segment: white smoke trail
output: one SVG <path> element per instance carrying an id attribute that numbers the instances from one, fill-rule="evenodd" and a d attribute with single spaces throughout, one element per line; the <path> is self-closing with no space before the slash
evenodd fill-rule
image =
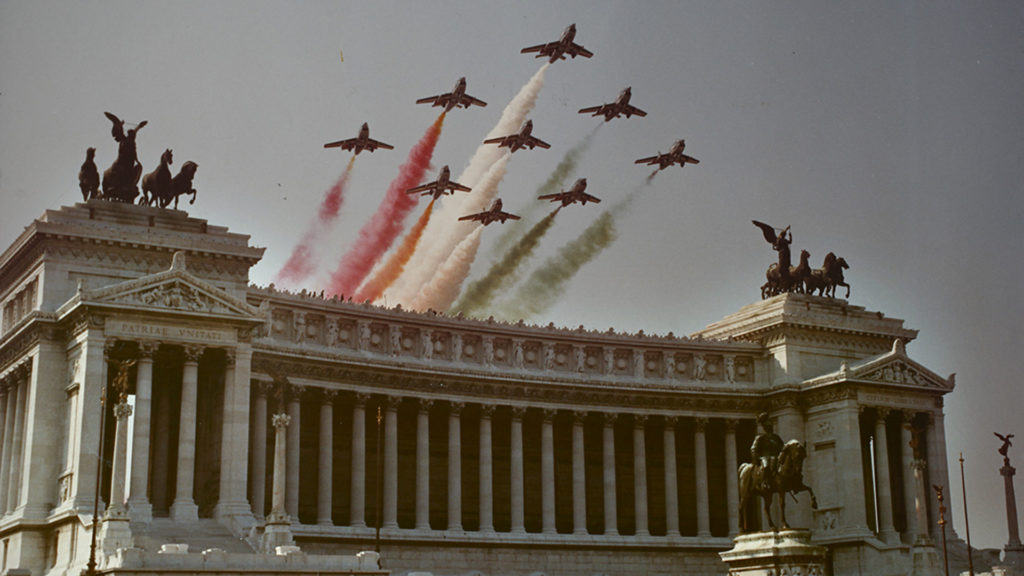
<path id="1" fill-rule="evenodd" d="M 462 240 L 447 258 L 441 260 L 434 273 L 428 277 L 425 284 L 434 286 L 432 293 L 447 295 L 451 291 L 455 292 L 443 307 L 436 300 L 427 300 L 425 305 L 417 307 L 416 302 L 424 302 L 422 290 L 409 305 L 415 310 L 430 308 L 440 311 L 445 311 L 455 299 L 469 271 L 469 267 L 475 259 L 480 240 L 480 233 L 474 233 L 480 226 L 476 221 L 455 221 L 448 224 Z M 499 184 L 506 174 L 509 158 L 507 154 L 492 165 L 473 192 L 474 202 L 467 204 L 465 214 L 480 212 L 488 208 L 497 194 Z M 465 260 L 465 266 L 449 266 L 449 261 L 458 258 Z M 463 253 L 458 255 L 460 248 Z"/>
<path id="2" fill-rule="evenodd" d="M 439 208 L 430 221 L 418 247 L 402 275 L 387 295 L 389 302 L 396 302 L 405 305 L 413 300 L 419 291 L 468 233 L 466 228 L 452 226 L 459 216 L 482 209 L 471 210 L 470 206 L 486 206 L 489 201 L 479 203 L 477 187 L 491 166 L 508 152 L 492 144 L 485 145 L 481 144 L 456 181 L 475 189 L 470 194 L 449 197 Z M 544 74 L 550 64 L 545 63 L 521 89 L 505 108 L 499 121 L 484 139 L 507 135 L 519 130 L 527 115 L 532 111 L 544 82 Z"/>
<path id="3" fill-rule="evenodd" d="M 450 307 L 458 295 L 462 283 L 449 280 L 453 277 L 466 278 L 475 255 L 484 226 L 474 222 L 475 228 L 456 246 L 450 257 L 446 260 L 430 282 L 420 290 L 414 300 L 410 303 L 410 307 L 415 310 L 433 309 L 443 311 Z"/>

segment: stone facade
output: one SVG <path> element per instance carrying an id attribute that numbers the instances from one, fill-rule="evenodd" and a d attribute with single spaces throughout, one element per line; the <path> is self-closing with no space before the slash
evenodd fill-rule
<path id="1" fill-rule="evenodd" d="M 935 510 L 923 509 L 924 527 L 915 512 L 916 480 L 947 484 L 942 398 L 954 385 L 909 358 L 904 345 L 917 335 L 901 322 L 843 301 L 788 294 L 753 304 L 687 338 L 501 323 L 396 309 L 248 286 L 248 271 L 263 255 L 246 237 L 173 210 L 92 201 L 44 213 L 0 256 L 0 522 L 1 570 L 25 569 L 36 575 L 78 573 L 88 559 L 97 476 L 101 495 L 101 565 L 120 572 L 173 570 L 156 555 L 163 544 L 191 541 L 194 558 L 176 560 L 181 569 L 200 569 L 206 548 L 225 570 L 247 572 L 275 550 L 305 555 L 310 571 L 323 563 L 318 555 L 352 554 L 373 547 L 379 525 L 384 567 L 396 573 L 425 569 L 435 574 L 725 574 L 719 554 L 731 548 L 740 519 L 735 471 L 749 456 L 759 411 L 769 410 L 780 436 L 807 442 L 806 476 L 818 495 L 819 509 L 811 510 L 806 498 L 787 508 L 791 524 L 810 528 L 814 544 L 826 547 L 832 574 L 854 574 L 868 566 L 886 567 L 886 574 L 911 574 L 915 549 L 932 545 Z M 129 396 L 135 408 L 101 415 L 101 399 L 122 361 L 131 361 Z M 97 450 L 119 466 L 98 468 Z M 131 436 L 130 463 L 120 456 Z"/>

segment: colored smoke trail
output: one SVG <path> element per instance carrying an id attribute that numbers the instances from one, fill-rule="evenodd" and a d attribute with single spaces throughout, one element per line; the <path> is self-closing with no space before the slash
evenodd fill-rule
<path id="1" fill-rule="evenodd" d="M 489 304 L 500 289 L 507 287 L 522 263 L 532 255 L 539 242 L 551 227 L 557 214 L 562 207 L 559 206 L 536 224 L 516 243 L 508 250 L 500 261 L 494 263 L 486 275 L 470 285 L 450 312 L 471 314 L 480 310 Z"/>
<path id="2" fill-rule="evenodd" d="M 300 241 L 293 250 L 292 254 L 275 277 L 275 283 L 293 285 L 302 282 L 312 274 L 316 266 L 317 257 L 315 253 L 316 249 L 330 230 L 330 226 L 338 217 L 343 200 L 343 193 L 353 167 L 355 159 L 353 155 L 342 174 L 333 186 L 326 193 L 319 208 L 316 220 L 312 222 Z"/>
<path id="3" fill-rule="evenodd" d="M 393 180 L 376 212 L 362 228 L 355 243 L 342 258 L 337 269 L 331 276 L 328 292 L 332 295 L 352 294 L 368 275 L 374 265 L 390 247 L 401 231 L 405 217 L 417 203 L 419 196 L 407 194 L 406 190 L 420 183 L 428 167 L 442 128 L 446 113 L 442 113 L 411 150 L 406 161 L 400 168 L 399 175 Z"/>
<path id="4" fill-rule="evenodd" d="M 445 295 L 440 301 L 431 299 L 423 300 L 423 291 L 419 293 L 414 301 L 423 302 L 422 306 L 410 305 L 415 311 L 430 308 L 444 312 L 457 297 L 463 283 L 468 275 L 470 266 L 475 259 L 480 241 L 480 234 L 475 232 L 481 225 L 471 221 L 457 221 L 449 225 L 461 233 L 463 240 L 442 263 L 426 284 L 437 286 L 430 292 Z M 509 156 L 506 155 L 493 165 L 473 192 L 480 197 L 480 208 L 469 207 L 472 212 L 478 212 L 485 209 L 483 202 L 489 201 L 497 195 L 498 186 L 506 173 Z M 449 261 L 457 258 L 465 260 L 465 266 L 449 266 Z"/>
<path id="5" fill-rule="evenodd" d="M 446 260 L 430 282 L 421 290 L 409 306 L 414 310 L 421 310 L 433 309 L 441 311 L 447 310 L 458 295 L 461 282 L 453 282 L 451 278 L 460 277 L 464 279 L 467 276 L 475 254 L 484 225 L 475 224 L 476 228 L 457 245 L 450 257 Z"/>
<path id="6" fill-rule="evenodd" d="M 430 218 L 436 199 L 432 199 L 423 213 L 408 233 L 397 249 L 385 262 L 375 275 L 366 282 L 357 290 L 354 298 L 357 302 L 374 301 L 380 297 L 384 290 L 388 288 L 401 273 L 415 249 Z"/>
<path id="7" fill-rule="evenodd" d="M 628 212 L 635 198 L 650 185 L 646 178 L 644 183 L 633 190 L 624 198 L 604 212 L 575 239 L 562 247 L 531 275 L 516 291 L 513 297 L 502 305 L 495 316 L 509 321 L 528 318 L 546 311 L 564 294 L 566 285 L 582 267 L 594 259 L 617 239 L 616 221 Z"/>
<path id="8" fill-rule="evenodd" d="M 426 284 L 444 260 L 465 237 L 468 232 L 465 227 L 453 228 L 449 225 L 460 216 L 485 209 L 491 200 L 480 201 L 476 188 L 478 183 L 484 178 L 489 168 L 507 154 L 507 149 L 481 143 L 457 181 L 474 189 L 473 193 L 452 197 L 442 204 L 424 233 L 424 238 L 406 270 L 395 284 L 389 295 L 389 299 L 404 304 L 412 301 L 422 286 Z M 521 89 L 505 108 L 499 121 L 484 139 L 507 135 L 519 130 L 527 115 L 532 111 L 544 82 L 544 74 L 550 64 L 545 63 Z"/>
<path id="9" fill-rule="evenodd" d="M 560 192 L 564 188 L 569 177 L 575 170 L 582 155 L 589 147 L 593 138 L 604 123 L 603 122 L 596 127 L 576 145 L 568 150 L 548 178 L 537 190 L 532 200 L 539 196 Z M 546 206 L 542 203 L 531 201 L 521 213 L 522 219 L 509 224 L 495 240 L 491 247 L 491 254 L 504 254 L 509 248 L 529 222 L 533 220 L 534 214 Z"/>

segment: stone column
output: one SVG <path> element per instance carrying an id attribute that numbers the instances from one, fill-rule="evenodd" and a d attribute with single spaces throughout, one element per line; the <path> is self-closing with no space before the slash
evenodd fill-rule
<path id="1" fill-rule="evenodd" d="M 494 533 L 493 518 L 493 468 L 492 445 L 492 417 L 495 407 L 494 405 L 481 405 L 481 411 L 479 437 L 480 446 L 479 455 L 479 531 L 483 533 Z"/>
<path id="2" fill-rule="evenodd" d="M 460 402 L 450 402 L 448 437 L 448 521 L 447 530 L 452 531 L 462 531 L 462 522 L 461 467 L 461 437 L 460 414 L 464 404 Z"/>
<path id="3" fill-rule="evenodd" d="M 736 440 L 736 429 L 739 421 L 733 419 L 725 420 L 726 428 L 725 442 L 726 476 L 727 502 L 729 537 L 735 537 L 739 532 L 739 501 L 738 478 L 738 464 Z"/>
<path id="4" fill-rule="evenodd" d="M 603 462 L 604 508 L 604 536 L 618 536 L 616 488 L 614 425 L 617 415 L 613 413 L 604 413 L 603 444 Z"/>
<path id="5" fill-rule="evenodd" d="M 14 421 L 11 451 L 9 459 L 10 463 L 10 470 L 8 478 L 6 509 L 7 513 L 13 513 L 20 504 L 21 475 L 23 465 L 22 458 L 24 446 L 25 405 L 28 389 L 27 382 L 20 377 L 16 377 L 12 394 L 14 401 L 14 410 L 13 415 Z"/>
<path id="6" fill-rule="evenodd" d="M 1010 465 L 1009 458 L 1004 456 L 1004 464 L 1000 469 L 1000 473 L 1004 478 L 1004 490 L 1006 505 L 1006 509 L 1008 528 L 1008 542 L 1004 549 L 1009 553 L 1016 553 L 1017 556 L 1024 551 L 1019 534 L 1018 519 L 1013 481 L 1013 477 L 1015 474 L 1015 468 Z"/>
<path id="7" fill-rule="evenodd" d="M 707 418 L 700 417 L 695 419 L 694 437 L 697 504 L 698 538 L 711 538 L 710 522 L 708 475 L 706 448 L 705 428 L 708 422 Z"/>
<path id="8" fill-rule="evenodd" d="M 874 438 L 874 454 L 876 477 L 876 490 L 879 524 L 879 539 L 889 544 L 894 544 L 898 542 L 898 535 L 894 528 L 888 450 L 888 444 L 886 428 L 886 419 L 890 411 L 886 408 L 877 408 Z"/>
<path id="9" fill-rule="evenodd" d="M 573 534 L 584 535 L 588 534 L 587 526 L 586 503 L 584 424 L 587 413 L 583 411 L 575 411 L 573 416 L 572 462 L 573 500 Z"/>
<path id="10" fill-rule="evenodd" d="M 386 406 L 384 426 L 384 468 L 382 510 L 383 519 L 382 528 L 398 529 L 397 514 L 398 484 L 398 407 L 402 399 L 398 397 L 388 396 L 386 400 Z"/>
<path id="11" fill-rule="evenodd" d="M 634 499 L 636 528 L 635 532 L 636 536 L 649 536 L 648 521 L 647 491 L 646 456 L 645 443 L 645 423 L 647 419 L 647 415 L 634 415 L 633 443 L 634 447 Z"/>
<path id="12" fill-rule="evenodd" d="M 291 522 L 295 524 L 301 523 L 298 516 L 301 455 L 301 398 L 304 391 L 303 386 L 290 385 L 287 391 L 287 413 L 289 417 L 289 423 L 287 430 L 286 474 L 287 478 L 285 492 L 285 510 L 291 518 Z"/>
<path id="13" fill-rule="evenodd" d="M 929 428 L 927 436 L 928 447 L 927 452 L 929 471 L 929 483 L 949 487 L 948 464 L 946 449 L 944 426 L 944 414 L 940 411 L 929 413 Z M 954 529 L 953 506 L 947 506 L 945 517 L 949 531 L 948 540 L 954 540 L 959 539 Z M 930 498 L 932 509 L 932 518 L 939 518 L 936 499 Z M 933 522 L 932 527 L 934 538 L 939 539 L 941 528 L 937 522 Z"/>
<path id="14" fill-rule="evenodd" d="M 7 514 L 8 495 L 11 472 L 11 464 L 14 448 L 13 442 L 15 418 L 15 408 L 17 404 L 18 392 L 18 386 L 17 381 L 13 381 L 6 387 L 6 400 L 4 424 L 3 445 L 3 457 L 0 463 L 0 514 Z"/>
<path id="15" fill-rule="evenodd" d="M 350 527 L 366 528 L 365 515 L 365 484 L 366 466 L 365 453 L 366 449 L 365 426 L 365 410 L 366 402 L 369 398 L 369 394 L 363 393 L 356 393 L 353 406 L 352 417 L 352 455 L 351 480 Z"/>
<path id="16" fill-rule="evenodd" d="M 510 493 L 511 501 L 510 508 L 511 532 L 518 534 L 525 533 L 524 482 L 523 442 L 522 419 L 527 408 L 515 405 L 512 410 L 510 441 Z"/>
<path id="17" fill-rule="evenodd" d="M 263 553 L 273 553 L 276 547 L 292 544 L 293 540 L 290 529 L 290 516 L 286 509 L 287 477 L 287 429 L 290 424 L 290 417 L 284 413 L 279 413 L 272 416 L 272 424 L 275 430 L 272 495 L 272 507 L 266 523 L 263 538 L 262 549 Z"/>
<path id="18" fill-rule="evenodd" d="M 203 351 L 201 346 L 184 346 L 185 361 L 183 369 L 178 450 L 178 460 L 176 484 L 176 497 L 170 509 L 170 517 L 177 522 L 198 522 L 198 508 L 193 499 L 193 492 L 195 465 L 196 414 L 197 406 L 198 362 Z"/>
<path id="19" fill-rule="evenodd" d="M 159 342 L 139 341 L 138 350 L 134 420 L 131 479 L 128 505 L 131 521 L 148 523 L 152 521 L 152 506 L 148 498 L 150 438 L 152 411 L 152 382 L 153 356 L 159 346 Z"/>
<path id="20" fill-rule="evenodd" d="M 555 522 L 555 485 L 554 460 L 553 419 L 557 411 L 553 409 L 543 409 L 541 436 L 542 505 L 542 533 L 549 534 L 557 533 Z"/>
<path id="21" fill-rule="evenodd" d="M 916 523 L 919 528 L 928 526 L 928 510 L 929 492 L 926 484 L 925 477 L 927 465 L 924 459 L 916 459 L 912 464 L 914 472 L 915 488 Z M 929 547 L 933 545 L 933 541 L 929 535 L 929 531 L 925 528 L 919 530 L 914 542 L 914 546 L 918 546 Z"/>
<path id="22" fill-rule="evenodd" d="M 321 399 L 318 462 L 318 494 L 317 521 L 318 525 L 333 526 L 332 512 L 333 480 L 333 403 L 337 395 L 337 390 L 329 389 L 323 389 L 321 393 Z"/>
<path id="23" fill-rule="evenodd" d="M 417 420 L 416 467 L 416 530 L 430 530 L 429 513 L 430 462 L 429 445 L 429 411 L 433 401 L 429 399 L 420 399 Z"/>
<path id="24" fill-rule="evenodd" d="M 3 479 L 7 478 L 9 474 L 9 465 L 6 460 L 9 451 L 11 432 L 7 431 L 7 423 L 13 424 L 7 416 L 7 410 L 9 405 L 8 400 L 9 395 L 8 390 L 9 383 L 5 380 L 0 380 L 0 516 L 6 511 L 6 492 L 3 488 L 5 487 Z M 69 455 L 69 463 L 68 467 L 70 467 L 70 452 Z"/>
<path id="25" fill-rule="evenodd" d="M 127 403 L 126 394 L 124 399 L 114 406 L 115 428 L 115 438 L 112 465 L 110 504 L 106 512 L 106 518 L 116 517 L 125 518 L 127 513 L 126 504 L 127 447 L 128 419 L 132 413 L 132 407 Z"/>
<path id="26" fill-rule="evenodd" d="M 676 437 L 675 428 L 679 417 L 666 416 L 663 435 L 664 445 L 665 500 L 666 518 L 666 535 L 670 537 L 680 536 L 679 523 L 678 492 L 676 450 Z"/>
<path id="27" fill-rule="evenodd" d="M 901 415 L 901 464 L 903 484 L 902 488 L 904 497 L 906 524 L 906 531 L 904 535 L 904 544 L 914 544 L 918 532 L 916 506 L 915 500 L 916 494 L 913 466 L 914 457 L 912 445 L 912 429 L 915 413 L 905 410 Z"/>
<path id="28" fill-rule="evenodd" d="M 267 395 L 269 391 L 269 384 L 262 382 L 252 384 L 256 396 L 253 408 L 251 431 L 252 456 L 250 462 L 251 505 L 254 515 L 261 520 L 265 515 L 266 461 L 267 429 Z"/>
<path id="29" fill-rule="evenodd" d="M 846 400 L 834 405 L 833 421 L 836 435 L 836 454 L 837 464 L 842 473 L 843 480 L 840 484 L 837 495 L 843 507 L 842 513 L 839 517 L 837 530 L 852 537 L 869 537 L 873 534 L 868 528 L 865 503 L 865 480 L 863 472 L 862 444 L 860 430 L 859 407 L 854 400 Z"/>
<path id="30" fill-rule="evenodd" d="M 220 488 L 219 499 L 214 511 L 215 517 L 237 533 L 249 530 L 255 521 L 246 494 L 248 480 L 247 469 L 249 458 L 249 418 L 251 386 L 251 347 L 244 342 L 231 349 L 225 350 L 225 359 L 222 422 Z"/>

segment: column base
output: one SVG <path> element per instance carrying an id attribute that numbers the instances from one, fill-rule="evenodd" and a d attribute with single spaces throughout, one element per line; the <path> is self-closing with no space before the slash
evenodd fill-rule
<path id="1" fill-rule="evenodd" d="M 878 535 L 878 539 L 884 542 L 889 545 L 900 545 L 900 535 L 893 529 L 883 529 Z"/>
<path id="2" fill-rule="evenodd" d="M 132 522 L 151 523 L 153 518 L 152 511 L 152 506 L 147 500 L 141 500 L 137 501 L 129 500 L 128 504 L 129 516 Z"/>
<path id="3" fill-rule="evenodd" d="M 915 545 L 912 549 L 912 569 L 911 576 L 930 576 L 943 573 L 943 560 L 938 550 L 933 545 Z"/>
<path id="4" fill-rule="evenodd" d="M 730 550 L 718 554 L 729 567 L 729 576 L 759 576 L 769 574 L 797 574 L 820 575 L 825 574 L 826 547 L 810 545 L 811 534 L 809 530 L 782 530 L 741 534 L 734 539 L 734 547 Z"/>
<path id="5" fill-rule="evenodd" d="M 257 522 L 247 501 L 229 501 L 225 502 L 218 502 L 214 509 L 214 517 L 218 522 L 227 527 L 235 534 L 246 534 Z"/>
<path id="6" fill-rule="evenodd" d="M 111 509 L 108 513 L 107 518 L 103 522 L 99 536 L 99 545 L 104 554 L 109 556 L 115 553 L 119 549 L 130 548 L 134 545 L 127 515 L 113 514 L 116 509 Z"/>
<path id="7" fill-rule="evenodd" d="M 172 504 L 169 511 L 169 515 L 172 520 L 176 522 L 198 522 L 198 507 L 192 499 L 176 499 Z"/>
<path id="8" fill-rule="evenodd" d="M 275 519 L 268 522 L 264 529 L 260 546 L 260 552 L 267 554 L 276 554 L 277 547 L 286 546 L 295 546 L 287 516 L 275 518 L 273 514 L 270 517 Z"/>

